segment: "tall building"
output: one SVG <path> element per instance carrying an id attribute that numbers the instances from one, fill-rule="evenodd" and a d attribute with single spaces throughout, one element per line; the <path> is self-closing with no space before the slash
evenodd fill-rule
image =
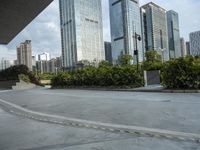
<path id="1" fill-rule="evenodd" d="M 19 44 L 21 45 L 17 47 L 17 59 L 18 65 L 26 65 L 29 69 L 30 70 L 32 71 L 32 50 L 31 41 L 29 40 L 24 41 L 26 42 Z"/>
<path id="2" fill-rule="evenodd" d="M 52 58 L 50 58 L 50 54 L 46 52 L 43 53 L 38 55 L 38 60 L 41 61 L 48 61 Z"/>
<path id="3" fill-rule="evenodd" d="M 172 10 L 168 11 L 167 12 L 167 17 L 168 33 L 169 48 L 169 52 L 170 58 L 177 58 L 181 57 L 181 48 L 180 44 L 179 40 L 180 42 L 180 38 L 179 21 L 179 17 L 178 13 Z"/>
<path id="4" fill-rule="evenodd" d="M 200 31 L 196 31 L 198 32 L 194 32 L 190 33 L 190 49 L 191 55 L 195 56 L 199 56 L 200 54 Z"/>
<path id="5" fill-rule="evenodd" d="M 47 73 L 56 73 L 62 69 L 62 62 L 61 57 L 55 57 L 57 58 L 53 58 L 47 61 L 48 60 L 40 60 L 36 61 L 36 71 L 42 73 L 40 74 Z"/>
<path id="6" fill-rule="evenodd" d="M 0 62 L 0 71 L 8 68 L 13 65 L 13 62 L 5 59 L 3 57 Z"/>
<path id="7" fill-rule="evenodd" d="M 105 60 L 111 63 L 112 63 L 112 55 L 111 42 L 104 42 L 105 56 Z"/>
<path id="8" fill-rule="evenodd" d="M 91 62 L 95 62 L 97 63 L 105 59 L 104 45 L 103 40 L 103 34 L 102 13 L 102 9 L 101 0 L 59 0 L 60 4 L 61 29 L 62 45 L 62 54 L 63 66 L 67 68 L 72 68 L 76 67 L 78 61 L 87 60 Z"/>
<path id="9" fill-rule="evenodd" d="M 119 58 L 120 56 L 126 54 L 131 55 L 135 57 L 134 58 L 133 63 L 137 62 L 136 56 L 134 56 L 134 54 L 134 50 L 136 50 L 136 44 L 134 39 L 135 33 L 141 36 L 142 36 L 141 27 L 141 18 L 140 13 L 139 0 L 109 0 L 110 10 L 111 34 L 112 54 L 113 63 L 117 63 L 119 62 Z M 143 61 L 143 55 L 144 57 L 142 42 L 138 40 L 138 48 L 137 46 L 139 61 Z"/>
<path id="10" fill-rule="evenodd" d="M 159 51 L 157 52 L 161 54 L 162 54 L 163 60 L 167 61 L 168 59 L 169 61 L 169 52 L 168 39 L 167 20 L 166 10 L 152 2 L 149 3 L 141 7 L 142 20 L 143 32 L 144 33 L 143 36 L 145 48 L 146 51 L 154 49 L 153 50 Z"/>
<path id="11" fill-rule="evenodd" d="M 185 42 L 184 38 L 180 38 L 181 52 L 181 56 L 184 57 L 187 55 Z"/>
<path id="12" fill-rule="evenodd" d="M 187 55 L 191 55 L 190 48 L 190 42 L 186 42 L 186 49 Z"/>
<path id="13" fill-rule="evenodd" d="M 31 70 L 36 71 L 36 57 L 34 56 L 32 56 L 32 67 L 33 69 Z"/>

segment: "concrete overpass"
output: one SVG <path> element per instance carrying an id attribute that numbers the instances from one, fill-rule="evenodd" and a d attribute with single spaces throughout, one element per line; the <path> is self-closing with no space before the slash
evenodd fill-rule
<path id="1" fill-rule="evenodd" d="M 0 44 L 7 44 L 21 31 L 36 17 L 54 0 L 0 0 Z"/>

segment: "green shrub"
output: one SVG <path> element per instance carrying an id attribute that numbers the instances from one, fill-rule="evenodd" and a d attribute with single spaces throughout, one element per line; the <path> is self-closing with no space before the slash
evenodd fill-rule
<path id="1" fill-rule="evenodd" d="M 162 67 L 162 63 L 161 56 L 157 53 L 158 52 L 154 50 L 150 50 L 146 52 L 145 57 L 146 55 L 146 59 L 142 64 L 143 71 L 144 70 L 149 71 L 156 70 L 160 70 Z"/>
<path id="2" fill-rule="evenodd" d="M 186 58 L 182 58 L 171 60 L 163 65 L 163 67 L 161 71 L 162 84 L 166 87 L 168 88 L 183 89 L 199 89 L 200 87 L 200 60 L 196 59 L 195 59 L 191 56 L 187 56 Z"/>
<path id="3" fill-rule="evenodd" d="M 75 70 L 71 72 L 64 72 L 61 74 L 59 74 L 52 79 L 52 85 L 53 87 L 80 86 L 122 86 L 139 87 L 143 85 L 143 78 L 140 73 L 137 72 L 136 66 L 132 65 L 114 66 L 114 67 L 108 64 L 103 64 L 105 65 L 101 65 L 97 68 L 93 66 L 87 66 L 86 68 Z"/>
<path id="4" fill-rule="evenodd" d="M 162 62 L 150 62 L 147 61 L 143 62 L 142 66 L 143 70 L 149 71 L 156 70 L 160 70 L 162 67 Z"/>
<path id="5" fill-rule="evenodd" d="M 22 74 L 29 77 L 31 83 L 33 83 L 37 85 L 41 85 L 38 78 L 36 77 L 35 76 L 32 72 L 30 72 L 27 66 L 23 65 L 16 65 L 18 66 L 13 66 L 4 70 L 0 71 L 0 81 L 18 80 L 19 80 L 19 75 Z"/>
<path id="6" fill-rule="evenodd" d="M 13 66 L 4 70 L 0 71 L 0 80 L 18 80 L 18 75 L 21 74 L 28 75 L 29 71 L 28 67 L 24 65 L 20 65 L 16 66 Z"/>
<path id="7" fill-rule="evenodd" d="M 27 83 L 30 83 L 30 80 L 28 75 L 23 74 L 19 74 L 18 76 L 19 80 L 21 80 Z"/>
<path id="8" fill-rule="evenodd" d="M 38 74 L 39 79 L 42 80 L 51 80 L 55 74 L 53 73 L 44 73 L 42 74 Z"/>
<path id="9" fill-rule="evenodd" d="M 53 85 L 54 87 L 57 86 L 61 86 L 62 87 L 71 85 L 69 84 L 70 82 L 70 75 L 68 73 L 64 72 L 60 72 L 59 74 L 58 72 L 58 75 L 53 77 L 51 80 L 52 87 Z"/>

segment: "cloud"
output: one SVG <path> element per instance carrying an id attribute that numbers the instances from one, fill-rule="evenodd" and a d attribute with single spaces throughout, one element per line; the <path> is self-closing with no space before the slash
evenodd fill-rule
<path id="1" fill-rule="evenodd" d="M 7 49 L 7 52 L 4 51 L 4 54 L 1 54 L 0 57 L 4 57 L 8 55 L 13 51 L 13 53 L 16 53 L 16 46 L 25 41 L 26 40 L 32 40 L 33 55 L 35 55 L 44 52 L 48 52 L 52 54 L 52 56 L 60 56 L 61 54 L 61 43 L 60 38 L 61 40 L 60 33 L 60 26 L 59 9 L 58 0 L 57 0 L 55 1 L 54 1 L 49 5 L 47 9 L 46 9 L 35 19 L 18 35 L 6 46 L 1 46 L 1 48 L 3 47 Z"/>
<path id="2" fill-rule="evenodd" d="M 16 51 L 13 49 L 9 49 L 6 47 L 2 45 L 0 45 L 0 59 L 5 58 L 7 60 L 11 60 L 16 58 Z"/>
<path id="3" fill-rule="evenodd" d="M 9 45 L 5 46 L 0 46 L 0 58 L 3 57 L 14 59 L 16 58 L 16 46 L 20 43 L 28 39 L 33 41 L 32 43 L 34 54 L 36 54 L 44 52 L 48 52 L 52 54 L 52 56 L 57 56 L 61 55 L 61 47 L 60 28 L 59 7 L 58 0 L 54 0 L 49 6 L 16 37 Z M 153 1 L 167 10 L 171 10 L 172 9 L 178 12 L 179 14 L 181 36 L 188 40 L 189 33 L 195 31 L 200 30 L 200 17 L 199 13 L 200 1 L 198 0 L 153 0 Z M 109 10 L 109 6 L 108 0 L 102 0 L 103 15 L 103 19 L 104 41 L 110 41 L 110 29 Z M 140 4 L 142 5 L 149 2 L 149 0 L 140 0 Z"/>

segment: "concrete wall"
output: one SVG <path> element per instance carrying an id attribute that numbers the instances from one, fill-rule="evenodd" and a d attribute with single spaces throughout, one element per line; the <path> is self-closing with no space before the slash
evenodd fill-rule
<path id="1" fill-rule="evenodd" d="M 12 86 L 16 84 L 16 82 L 19 82 L 17 81 L 0 81 L 0 89 L 12 89 Z"/>
<path id="2" fill-rule="evenodd" d="M 160 71 L 159 70 L 156 70 L 152 71 L 144 71 L 145 86 L 152 85 L 156 85 L 160 84 Z"/>

